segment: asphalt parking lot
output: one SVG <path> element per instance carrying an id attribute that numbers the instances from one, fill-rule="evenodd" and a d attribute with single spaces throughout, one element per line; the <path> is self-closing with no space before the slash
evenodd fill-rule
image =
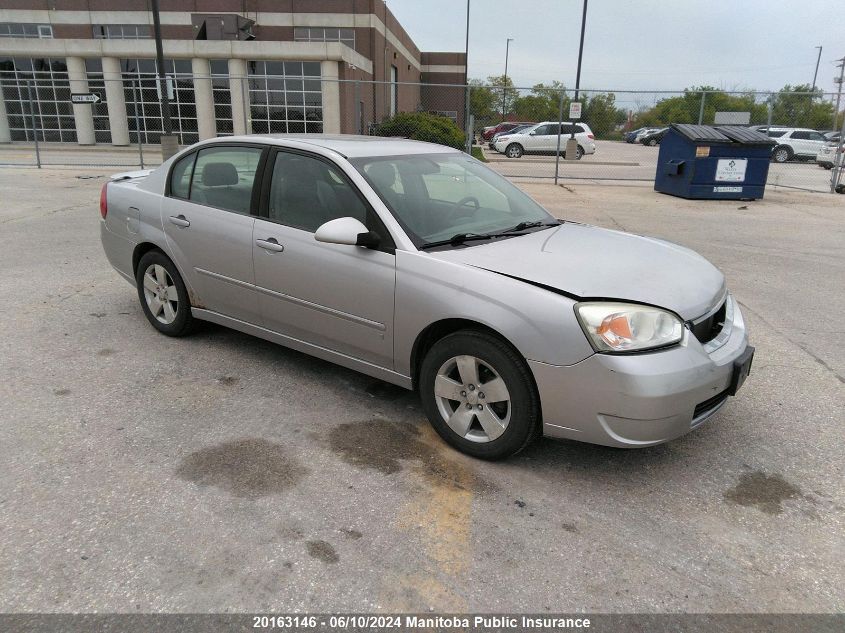
<path id="1" fill-rule="evenodd" d="M 97 199 L 106 171 L 0 169 L 0 369 L 0 560 L 0 612 L 12 611 L 357 611 L 840 612 L 845 608 L 843 426 L 845 419 L 845 325 L 845 197 L 778 190 L 755 202 L 690 202 L 655 194 L 649 187 L 525 184 L 526 190 L 560 217 L 666 238 L 698 250 L 722 269 L 742 307 L 757 353 L 752 374 L 738 396 L 700 430 L 663 446 L 633 452 L 544 439 L 506 463 L 482 463 L 448 449 L 433 435 L 413 394 L 289 350 L 212 325 L 188 340 L 167 340 L 145 322 L 134 290 L 109 267 L 99 245 Z"/>

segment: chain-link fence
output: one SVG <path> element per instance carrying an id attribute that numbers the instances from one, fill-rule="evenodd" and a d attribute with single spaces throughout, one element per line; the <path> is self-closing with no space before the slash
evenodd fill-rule
<path id="1" fill-rule="evenodd" d="M 567 182 L 654 181 L 662 133 L 671 122 L 752 126 L 771 135 L 776 144 L 768 185 L 828 192 L 842 155 L 825 134 L 842 128 L 844 118 L 835 94 L 816 92 L 734 92 L 708 89 L 677 91 L 569 90 L 556 83 L 525 88 L 506 86 L 358 81 L 323 78 L 319 62 L 250 62 L 247 76 L 229 76 L 225 64 L 209 63 L 210 73 L 196 76 L 189 65 L 173 63 L 165 81 L 171 130 L 182 147 L 212 137 L 251 133 L 290 134 L 335 133 L 416 137 L 467 149 L 508 178 Z M 156 166 L 161 160 L 160 138 L 168 126 L 162 108 L 162 89 L 154 68 L 139 61 L 112 77 L 97 63 L 88 64 L 83 75 L 69 73 L 65 67 L 0 69 L 0 165 L 136 167 Z M 569 120 L 570 104 L 581 103 L 581 118 Z"/>

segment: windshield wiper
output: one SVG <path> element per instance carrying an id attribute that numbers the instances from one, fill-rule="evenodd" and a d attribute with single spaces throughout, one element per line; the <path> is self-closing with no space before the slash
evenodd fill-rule
<path id="1" fill-rule="evenodd" d="M 495 233 L 498 235 L 503 233 L 518 232 L 531 228 L 551 226 L 560 226 L 561 221 L 550 222 L 538 221 L 527 222 L 523 221 L 512 227 L 504 230 L 500 233 Z"/>
<path id="2" fill-rule="evenodd" d="M 459 233 L 448 239 L 425 243 L 418 249 L 423 250 L 435 247 L 448 245 L 455 246 L 462 244 L 468 241 L 485 240 L 494 239 L 500 237 L 517 236 L 523 233 L 506 232 L 501 232 L 485 234 L 469 233 Z"/>

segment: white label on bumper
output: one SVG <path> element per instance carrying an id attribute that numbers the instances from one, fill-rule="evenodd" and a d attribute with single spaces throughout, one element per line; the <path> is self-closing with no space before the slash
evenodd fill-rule
<path id="1" fill-rule="evenodd" d="M 742 192 L 743 188 L 740 186 L 713 186 L 713 192 Z"/>

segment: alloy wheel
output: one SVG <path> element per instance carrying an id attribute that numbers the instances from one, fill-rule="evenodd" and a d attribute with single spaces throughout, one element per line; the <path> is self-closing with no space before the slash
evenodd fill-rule
<path id="1" fill-rule="evenodd" d="M 143 276 L 144 296 L 150 312 L 156 320 L 166 325 L 173 323 L 177 317 L 178 309 L 178 298 L 177 289 L 171 277 L 165 268 L 159 264 L 151 264 L 145 271 Z"/>
<path id="2" fill-rule="evenodd" d="M 503 434 L 507 428 L 511 417 L 511 397 L 505 382 L 496 370 L 488 363 L 474 356 L 468 355 L 459 355 L 451 358 L 442 364 L 437 373 L 434 385 L 434 395 L 439 413 L 450 429 L 460 437 L 473 442 L 483 443 L 495 440 Z"/>

